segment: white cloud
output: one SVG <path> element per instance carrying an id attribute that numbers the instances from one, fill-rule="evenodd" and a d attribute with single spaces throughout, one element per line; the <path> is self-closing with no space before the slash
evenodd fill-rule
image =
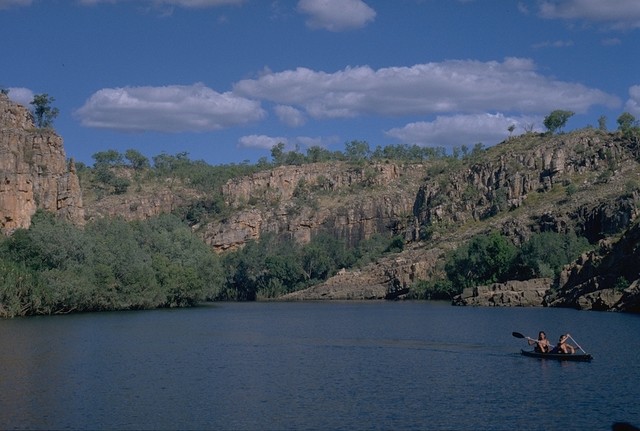
<path id="1" fill-rule="evenodd" d="M 300 0 L 297 7 L 298 11 L 310 17 L 306 22 L 309 27 L 313 29 L 323 29 L 336 32 L 363 27 L 375 19 L 376 13 L 374 10 L 361 0 Z"/>
<path id="2" fill-rule="evenodd" d="M 613 1 L 593 0 L 556 0 L 554 1 L 545 1 L 541 2 L 539 11 L 541 16 L 545 18 L 556 19 L 574 19 L 591 21 L 605 23 L 615 28 L 640 28 L 640 1 L 636 0 L 617 0 Z"/>
<path id="3" fill-rule="evenodd" d="M 270 149 L 280 143 L 284 143 L 287 151 L 298 149 L 301 147 L 309 148 L 314 146 L 323 147 L 338 143 L 340 139 L 336 136 L 320 137 L 297 136 L 289 138 L 285 137 L 272 137 L 265 135 L 248 135 L 240 138 L 238 142 L 238 147 L 249 148 Z"/>
<path id="4" fill-rule="evenodd" d="M 240 138 L 238 144 L 239 147 L 248 148 L 271 149 L 276 145 L 280 143 L 284 143 L 285 145 L 289 142 L 286 138 L 280 137 L 271 137 L 264 135 L 248 135 Z"/>
<path id="5" fill-rule="evenodd" d="M 5 9 L 7 9 L 11 7 L 28 6 L 32 4 L 32 0 L 0 0 L 0 10 Z"/>
<path id="6" fill-rule="evenodd" d="M 419 115 L 443 113 L 514 112 L 545 114 L 555 109 L 565 109 L 580 113 L 587 111 L 592 105 L 620 106 L 620 101 L 617 97 L 580 84 L 562 81 L 542 75 L 536 71 L 532 60 L 517 58 L 509 58 L 502 62 L 491 61 L 453 60 L 436 63 L 417 64 L 411 67 L 392 67 L 375 70 L 367 66 L 351 67 L 333 73 L 329 73 L 302 68 L 275 73 L 267 70 L 260 78 L 240 81 L 234 85 L 234 93 L 248 97 L 263 99 L 301 109 L 313 118 L 346 118 L 364 115 Z"/>
<path id="7" fill-rule="evenodd" d="M 316 146 L 325 148 L 331 145 L 336 144 L 340 142 L 339 136 L 314 137 L 300 136 L 296 136 L 294 141 L 301 146 L 308 148 Z"/>
<path id="8" fill-rule="evenodd" d="M 489 146 L 501 141 L 509 136 L 508 127 L 515 125 L 514 134 L 518 134 L 530 129 L 540 131 L 542 130 L 539 125 L 542 119 L 538 117 L 509 117 L 499 114 L 484 114 L 441 116 L 430 122 L 416 122 L 408 124 L 401 128 L 390 129 L 386 134 L 408 144 L 415 144 L 427 146 L 448 147 L 458 147 L 464 145 L 470 147 L 479 142 Z"/>
<path id="9" fill-rule="evenodd" d="M 140 3 L 150 3 L 154 5 L 166 5 L 179 6 L 189 8 L 201 8 L 222 6 L 229 5 L 238 5 L 243 3 L 247 0 L 134 0 Z M 80 0 L 80 3 L 86 5 L 95 5 L 99 3 L 131 2 L 133 0 Z"/>
<path id="10" fill-rule="evenodd" d="M 285 105 L 277 105 L 274 109 L 280 121 L 287 125 L 291 127 L 298 127 L 303 125 L 306 123 L 306 119 L 303 113 L 299 110 L 293 107 Z"/>
<path id="11" fill-rule="evenodd" d="M 625 110 L 636 117 L 640 117 L 640 85 L 635 85 L 629 88 L 629 94 L 630 98 L 627 101 L 625 105 Z"/>
<path id="12" fill-rule="evenodd" d="M 33 91 L 27 88 L 19 87 L 10 87 L 6 89 L 9 91 L 8 96 L 11 100 L 22 105 L 26 107 L 30 107 L 30 103 L 33 101 L 34 95 Z"/>
<path id="13" fill-rule="evenodd" d="M 84 126 L 136 132 L 143 131 L 175 132 L 192 131 L 207 131 L 221 129 L 263 119 L 266 114 L 258 102 L 237 96 L 231 93 L 219 93 L 199 83 L 190 86 L 140 87 L 109 88 L 100 90 L 93 94 L 75 114 Z"/>

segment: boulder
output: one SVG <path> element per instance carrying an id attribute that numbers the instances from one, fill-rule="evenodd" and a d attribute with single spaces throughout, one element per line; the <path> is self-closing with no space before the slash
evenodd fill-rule
<path id="1" fill-rule="evenodd" d="M 552 286 L 553 280 L 548 278 L 540 278 L 523 281 L 514 280 L 503 283 L 494 283 L 490 285 L 464 289 L 462 294 L 455 296 L 451 304 L 456 305 L 493 306 L 542 306 L 545 294 Z"/>

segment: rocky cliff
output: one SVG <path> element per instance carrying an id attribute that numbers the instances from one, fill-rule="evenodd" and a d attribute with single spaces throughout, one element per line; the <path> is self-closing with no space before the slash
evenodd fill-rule
<path id="1" fill-rule="evenodd" d="M 52 212 L 78 225 L 84 224 L 84 213 L 81 189 L 73 161 L 68 162 L 64 151 L 62 138 L 51 129 L 36 129 L 29 111 L 25 108 L 10 101 L 6 94 L 0 94 L 0 231 L 4 234 L 9 234 L 19 228 L 26 228 L 30 226 L 31 218 L 37 208 Z"/>
<path id="2" fill-rule="evenodd" d="M 428 279 L 438 274 L 445 250 L 453 248 L 478 233 L 496 229 L 509 236 L 516 245 L 527 239 L 533 232 L 548 231 L 562 232 L 575 231 L 594 242 L 621 232 L 637 219 L 640 186 L 637 142 L 622 139 L 620 134 L 585 130 L 564 135 L 549 136 L 531 135 L 506 141 L 467 161 L 438 161 L 423 167 L 424 180 L 417 184 L 411 220 L 405 223 L 405 237 L 411 237 L 415 244 L 411 249 L 391 258 L 386 257 L 365 270 L 344 273 L 308 290 L 288 295 L 284 299 L 316 299 L 371 296 L 370 286 L 386 286 L 388 294 L 410 285 L 412 280 Z M 593 309 L 632 309 L 637 306 L 637 277 L 626 277 L 630 292 L 624 295 L 620 292 L 605 300 L 601 296 L 610 294 L 599 290 L 603 283 L 584 270 L 582 281 L 569 283 L 561 280 L 562 291 L 555 297 L 544 298 L 555 284 L 548 280 L 479 287 L 462 295 L 455 302 L 460 305 L 537 305 L 568 306 Z M 621 283 L 618 270 L 610 272 Z M 375 297 L 383 297 L 382 289 L 377 289 Z M 393 262 L 412 262 L 411 266 Z"/>
<path id="3" fill-rule="evenodd" d="M 559 288 L 548 292 L 545 298 L 546 305 L 593 310 L 619 310 L 640 312 L 640 271 L 638 265 L 640 261 L 640 224 L 634 223 L 617 241 L 605 240 L 601 242 L 600 249 L 584 255 L 574 263 L 566 267 L 558 280 Z"/>
<path id="4" fill-rule="evenodd" d="M 412 236 L 411 230 L 407 224 L 414 220 L 412 214 L 416 190 L 412 187 L 425 173 L 422 165 L 373 164 L 354 166 L 343 163 L 318 163 L 299 166 L 283 166 L 267 171 L 229 181 L 222 189 L 224 200 L 233 210 L 232 216 L 206 224 L 198 229 L 207 244 L 219 252 L 236 249 L 243 246 L 248 240 L 257 239 L 265 233 L 271 233 L 291 236 L 301 243 L 306 243 L 317 233 L 326 232 L 353 245 L 377 233 L 390 232 Z"/>
<path id="5" fill-rule="evenodd" d="M 339 162 L 283 166 L 230 180 L 219 189 L 201 190 L 176 179 L 135 179 L 136 186 L 119 195 L 90 194 L 85 215 L 83 201 L 73 163 L 67 163 L 61 139 L 54 131 L 35 129 L 29 112 L 0 95 L 0 180 L 0 227 L 5 234 L 28 225 L 37 208 L 55 212 L 81 226 L 85 220 L 118 215 L 132 221 L 190 207 L 213 197 L 225 202 L 224 212 L 201 219 L 192 230 L 219 253 L 241 248 L 250 240 L 258 240 L 266 234 L 286 235 L 304 244 L 319 233 L 327 233 L 354 245 L 378 233 L 404 237 L 405 251 L 380 258 L 377 262 L 353 271 L 343 271 L 320 285 L 287 295 L 284 299 L 337 299 L 402 297 L 416 282 L 440 277 L 446 252 L 480 233 L 498 230 L 520 245 L 534 232 L 547 231 L 574 232 L 602 245 L 599 251 L 583 257 L 546 288 L 549 280 L 479 287 L 460 296 L 460 304 L 572 306 L 577 308 L 637 310 L 639 277 L 624 268 L 634 268 L 635 244 L 640 243 L 640 235 L 632 228 L 637 218 L 640 195 L 640 146 L 636 138 L 588 129 L 560 135 L 527 134 L 459 159 L 449 158 L 413 163 L 386 161 L 353 163 Z M 133 179 L 133 173 L 125 168 L 117 170 L 116 175 Z M 620 242 L 615 236 L 629 229 Z M 625 261 L 623 267 L 612 262 Z"/>

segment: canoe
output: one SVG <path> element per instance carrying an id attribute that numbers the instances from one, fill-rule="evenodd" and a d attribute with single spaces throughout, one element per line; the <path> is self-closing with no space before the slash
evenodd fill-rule
<path id="1" fill-rule="evenodd" d="M 521 354 L 525 356 L 538 358 L 543 359 L 548 359 L 564 361 L 582 361 L 587 362 L 592 360 L 592 356 L 589 354 L 580 354 L 576 353 L 574 354 L 552 353 L 541 353 L 533 351 L 525 350 L 521 350 Z"/>

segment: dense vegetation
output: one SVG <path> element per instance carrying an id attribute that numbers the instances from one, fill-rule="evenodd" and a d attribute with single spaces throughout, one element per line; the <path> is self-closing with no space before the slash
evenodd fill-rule
<path id="1" fill-rule="evenodd" d="M 143 222 L 126 223 L 118 219 L 98 221 L 81 230 L 44 212 L 39 212 L 34 216 L 31 229 L 18 231 L 0 242 L 0 273 L 4 274 L 0 282 L 0 316 L 6 317 L 20 315 L 65 313 L 75 311 L 112 310 L 191 306 L 205 299 L 215 297 L 222 286 L 220 260 L 175 216 L 167 215 Z"/>
<path id="2" fill-rule="evenodd" d="M 475 236 L 472 240 L 449 253 L 444 266 L 445 277 L 441 280 L 421 281 L 414 287 L 412 295 L 416 298 L 439 299 L 450 299 L 466 288 L 511 280 L 523 280 L 546 277 L 553 278 L 559 274 L 563 266 L 573 261 L 582 253 L 591 247 L 587 240 L 572 233 L 543 232 L 534 234 L 521 247 L 517 247 L 504 236 L 492 231 L 492 233 Z"/>
<path id="3" fill-rule="evenodd" d="M 165 215 L 140 222 L 125 222 L 119 219 L 101 220 L 90 224 L 82 230 L 45 212 L 38 211 L 33 219 L 31 228 L 16 231 L 11 237 L 3 238 L 0 243 L 0 317 L 39 314 L 57 314 L 78 311 L 92 311 L 192 306 L 203 300 L 252 300 L 272 297 L 317 283 L 335 274 L 338 269 L 369 262 L 386 252 L 399 251 L 397 241 L 376 237 L 352 249 L 330 236 L 320 235 L 304 246 L 268 235 L 259 242 L 251 242 L 241 250 L 219 257 L 194 235 L 186 225 L 173 215 Z"/>

